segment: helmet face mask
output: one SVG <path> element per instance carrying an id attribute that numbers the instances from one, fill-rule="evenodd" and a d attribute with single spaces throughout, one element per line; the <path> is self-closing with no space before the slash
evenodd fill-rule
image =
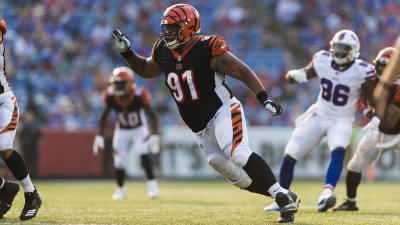
<path id="1" fill-rule="evenodd" d="M 336 64 L 341 65 L 347 64 L 353 62 L 359 56 L 360 44 L 359 40 L 357 36 L 353 31 L 349 30 L 342 30 L 338 32 L 337 32 L 334 36 L 330 42 L 330 50 L 332 54 L 333 59 Z"/>
<path id="2" fill-rule="evenodd" d="M 165 46 L 170 49 L 174 49 L 181 45 L 185 44 L 193 35 L 200 32 L 200 16 L 197 10 L 193 6 L 186 4 L 177 4 L 167 8 L 164 13 L 162 17 L 160 25 L 163 31 L 160 34 L 160 39 L 165 41 Z"/>
<path id="3" fill-rule="evenodd" d="M 162 33 L 160 33 L 160 38 L 166 42 L 166 46 L 171 49 L 174 49 L 179 46 L 178 34 L 182 31 L 182 26 L 180 26 L 176 23 L 174 24 L 169 24 L 161 25 L 162 31 Z"/>
<path id="4" fill-rule="evenodd" d="M 398 50 L 392 47 L 389 47 L 382 49 L 378 54 L 374 60 L 373 63 L 375 67 L 376 72 L 378 76 L 378 78 L 381 76 L 387 64 L 388 64 L 391 57 L 394 52 L 398 52 L 396 51 Z"/>
<path id="5" fill-rule="evenodd" d="M 109 82 L 111 85 L 113 94 L 117 96 L 122 96 L 128 94 L 130 91 L 135 89 L 134 75 L 132 70 L 130 68 L 126 67 L 118 67 L 113 70 L 112 76 L 110 78 Z"/>

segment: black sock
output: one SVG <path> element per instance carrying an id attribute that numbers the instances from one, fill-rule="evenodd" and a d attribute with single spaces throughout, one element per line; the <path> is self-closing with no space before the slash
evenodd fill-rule
<path id="1" fill-rule="evenodd" d="M 357 188 L 360 183 L 361 179 L 361 173 L 354 172 L 349 170 L 347 174 L 346 180 L 347 196 L 349 198 L 353 198 L 353 200 L 356 196 Z"/>
<path id="2" fill-rule="evenodd" d="M 116 169 L 116 177 L 118 186 L 121 187 L 124 185 L 125 175 L 125 170 L 123 169 Z"/>
<path id="3" fill-rule="evenodd" d="M 264 159 L 263 160 L 260 156 L 253 152 L 250 156 L 248 160 L 246 165 L 243 168 L 248 175 L 252 180 L 252 182 L 250 186 L 245 189 L 249 191 L 267 196 L 271 196 L 268 192 L 268 190 L 271 186 L 277 182 L 275 177 L 272 171 Z"/>
<path id="4" fill-rule="evenodd" d="M 154 175 L 153 171 L 152 162 L 150 157 L 149 154 L 144 154 L 142 155 L 141 156 L 141 165 L 145 172 L 146 176 L 148 180 L 152 180 L 154 179 Z"/>
<path id="5" fill-rule="evenodd" d="M 16 179 L 20 181 L 27 177 L 28 175 L 28 173 L 25 165 L 23 160 L 19 154 L 14 150 L 13 152 L 8 159 L 4 159 L 4 161 L 7 166 Z"/>

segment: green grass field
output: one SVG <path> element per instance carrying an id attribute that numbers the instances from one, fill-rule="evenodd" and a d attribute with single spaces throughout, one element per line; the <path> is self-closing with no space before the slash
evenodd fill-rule
<path id="1" fill-rule="evenodd" d="M 240 190 L 224 181 L 208 182 L 159 182 L 161 196 L 153 200 L 147 197 L 147 187 L 145 182 L 127 182 L 127 189 L 128 198 L 121 201 L 114 201 L 110 198 L 116 188 L 113 180 L 108 181 L 55 181 L 35 182 L 44 202 L 36 218 L 22 224 L 152 224 L 156 225 L 167 224 L 175 225 L 202 224 L 247 224 L 251 225 L 266 224 L 274 224 L 279 214 L 275 213 L 267 213 L 262 210 L 264 206 L 272 202 L 271 199 L 245 191 Z M 358 205 L 362 211 L 354 213 L 334 213 L 330 211 L 326 213 L 317 213 L 316 208 L 316 202 L 322 188 L 322 182 L 306 182 L 294 182 L 293 189 L 301 198 L 302 202 L 296 215 L 295 224 L 396 224 L 400 224 L 400 197 L 398 193 L 400 183 L 362 183 L 359 192 Z M 23 205 L 23 196 L 21 191 L 16 198 L 11 209 L 0 223 L 13 224 L 20 223 L 18 218 Z M 336 191 L 339 204 L 345 196 L 345 190 L 344 183 L 340 183 Z"/>

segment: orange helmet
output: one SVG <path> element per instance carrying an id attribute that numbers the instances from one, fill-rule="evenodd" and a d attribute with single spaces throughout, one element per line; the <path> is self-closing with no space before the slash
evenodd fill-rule
<path id="1" fill-rule="evenodd" d="M 373 62 L 375 66 L 376 71 L 378 75 L 378 76 L 382 75 L 384 69 L 388 63 L 393 53 L 397 51 L 397 49 L 392 47 L 388 47 L 381 50 L 376 57 Z"/>
<path id="2" fill-rule="evenodd" d="M 170 49 L 174 49 L 180 45 L 186 43 L 189 39 L 193 35 L 200 32 L 200 16 L 197 10 L 192 6 L 188 4 L 175 4 L 175 5 L 168 7 L 165 11 L 162 17 L 160 26 L 161 26 L 163 30 L 160 34 L 160 38 L 165 41 L 165 46 Z M 175 31 L 172 31 L 168 28 L 175 25 Z M 170 33 L 175 33 L 173 32 L 177 32 L 174 37 L 170 38 Z"/>
<path id="3" fill-rule="evenodd" d="M 114 69 L 111 76 L 109 80 L 110 83 L 113 87 L 113 93 L 120 96 L 128 93 L 135 88 L 134 75 L 133 71 L 129 68 L 124 66 L 122 67 L 118 67 Z"/>

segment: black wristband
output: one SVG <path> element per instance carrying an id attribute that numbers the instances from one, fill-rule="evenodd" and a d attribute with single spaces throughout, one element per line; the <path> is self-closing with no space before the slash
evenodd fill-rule
<path id="1" fill-rule="evenodd" d="M 268 99 L 268 95 L 267 95 L 266 91 L 263 91 L 259 92 L 256 96 L 259 102 L 263 105 L 266 99 Z"/>
<path id="2" fill-rule="evenodd" d="M 124 58 L 128 58 L 134 54 L 134 53 L 130 48 L 129 51 L 120 53 Z"/>

